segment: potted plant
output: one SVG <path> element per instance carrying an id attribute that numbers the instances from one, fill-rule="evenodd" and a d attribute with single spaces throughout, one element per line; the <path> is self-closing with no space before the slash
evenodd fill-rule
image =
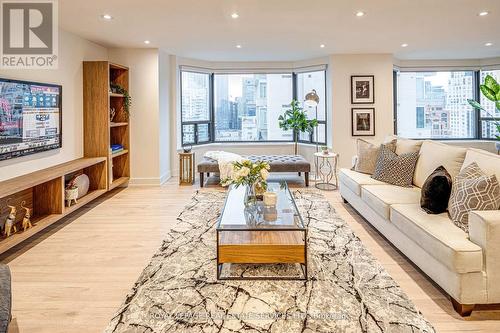
<path id="1" fill-rule="evenodd" d="M 321 146 L 321 149 L 324 155 L 328 155 L 329 153 L 328 147 L 326 146 Z"/>
<path id="2" fill-rule="evenodd" d="M 123 106 L 124 104 L 124 110 L 127 117 L 127 119 L 130 115 L 131 97 L 126 89 L 119 85 L 115 83 L 110 83 L 110 88 L 113 93 L 122 94 L 123 96 L 124 101 Z"/>
<path id="3" fill-rule="evenodd" d="M 293 130 L 294 142 L 294 153 L 298 155 L 298 138 L 300 133 L 306 132 L 313 133 L 314 128 L 318 126 L 318 121 L 315 119 L 309 120 L 306 113 L 300 106 L 298 100 L 292 100 L 291 105 L 291 109 L 287 110 L 284 114 L 279 116 L 279 127 L 285 131 L 289 130 Z"/>
<path id="4" fill-rule="evenodd" d="M 486 98 L 495 103 L 496 110 L 500 110 L 500 86 L 497 82 L 491 75 L 487 75 L 485 79 L 484 84 L 481 84 L 480 87 L 481 92 Z M 473 107 L 477 109 L 481 110 L 487 113 L 491 118 L 496 118 L 492 115 L 485 109 L 477 101 L 472 99 L 468 99 L 469 104 Z M 497 150 L 500 151 L 500 121 L 496 120 L 498 121 L 494 121 L 494 124 L 499 134 L 495 136 L 497 141 L 495 145 Z"/>
<path id="5" fill-rule="evenodd" d="M 69 208 L 71 206 L 71 202 L 74 201 L 74 203 L 77 203 L 78 193 L 78 188 L 75 183 L 77 177 L 73 177 L 69 182 L 66 187 L 65 190 L 65 199 Z"/>
<path id="6" fill-rule="evenodd" d="M 243 185 L 247 186 L 247 193 L 245 199 L 245 204 L 258 200 L 262 200 L 264 192 L 267 190 L 267 183 L 266 181 L 268 177 L 270 167 L 268 163 L 260 161 L 254 162 L 248 160 L 244 160 L 240 162 L 237 161 L 232 163 L 233 170 L 230 177 L 222 180 L 221 183 L 224 187 L 232 184 L 236 187 Z"/>

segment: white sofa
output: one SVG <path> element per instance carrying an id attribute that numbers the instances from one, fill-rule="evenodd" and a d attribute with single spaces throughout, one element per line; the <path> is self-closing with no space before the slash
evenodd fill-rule
<path id="1" fill-rule="evenodd" d="M 473 162 L 477 163 L 482 170 L 489 174 L 495 174 L 500 182 L 500 156 L 482 150 L 457 147 L 431 141 L 398 140 L 396 153 L 400 153 L 414 149 L 421 144 L 419 159 L 416 166 L 412 189 L 391 185 L 372 179 L 370 175 L 360 173 L 347 169 L 340 169 L 339 182 L 341 196 L 394 245 L 451 296 L 455 310 L 464 316 L 470 315 L 475 304 L 500 303 L 500 210 L 492 211 L 475 211 L 470 213 L 469 222 L 469 235 L 454 225 L 446 213 L 436 215 L 428 214 L 420 208 L 420 198 L 421 188 L 427 177 L 442 164 L 453 177 L 459 173 L 462 168 Z"/>

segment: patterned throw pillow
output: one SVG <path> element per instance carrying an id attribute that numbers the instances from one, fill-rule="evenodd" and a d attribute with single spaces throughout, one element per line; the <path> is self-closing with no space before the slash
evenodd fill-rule
<path id="1" fill-rule="evenodd" d="M 413 176 L 417 159 L 418 161 L 419 152 L 415 152 L 398 155 L 382 145 L 376 164 L 375 171 L 372 177 L 374 179 L 398 186 L 408 187 L 412 187 Z"/>
<path id="2" fill-rule="evenodd" d="M 372 175 L 374 173 L 376 164 L 377 158 L 379 154 L 381 146 L 387 147 L 390 151 L 395 152 L 396 148 L 396 144 L 397 140 L 395 139 L 380 146 L 375 145 L 362 139 L 357 139 L 357 159 L 356 163 L 354 167 L 354 171 L 355 171 Z"/>
<path id="3" fill-rule="evenodd" d="M 489 176 L 483 172 L 475 162 L 473 162 L 462 170 L 453 180 L 451 196 L 448 207 L 449 215 L 452 221 L 459 227 L 466 232 L 468 232 L 468 222 L 469 212 L 475 210 L 497 210 L 500 206 L 500 185 L 495 175 Z"/>

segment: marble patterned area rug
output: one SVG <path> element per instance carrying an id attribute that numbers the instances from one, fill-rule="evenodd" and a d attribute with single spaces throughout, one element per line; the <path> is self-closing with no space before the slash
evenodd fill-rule
<path id="1" fill-rule="evenodd" d="M 176 226 L 167 234 L 163 244 L 139 278 L 105 331 L 109 333 L 126 332 L 280 332 L 436 332 L 432 326 L 415 307 L 413 303 L 354 234 L 346 223 L 339 217 L 323 195 L 315 190 L 294 190 L 297 205 L 308 228 L 309 246 L 309 281 L 272 280 L 260 281 L 216 281 L 216 240 L 215 227 L 225 196 L 225 192 L 215 191 L 199 191 L 178 217 Z"/>

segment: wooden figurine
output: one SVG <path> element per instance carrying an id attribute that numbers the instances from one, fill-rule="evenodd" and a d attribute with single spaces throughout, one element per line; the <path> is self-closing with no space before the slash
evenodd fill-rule
<path id="1" fill-rule="evenodd" d="M 31 209 L 27 207 L 24 206 L 25 202 L 26 201 L 22 201 L 21 206 L 21 208 L 25 210 L 25 214 L 23 219 L 22 224 L 23 231 L 25 231 L 33 226 L 32 225 L 30 218 L 31 218 Z"/>
<path id="2" fill-rule="evenodd" d="M 5 234 L 8 238 L 10 236 L 11 232 L 15 233 L 17 232 L 17 228 L 15 224 L 16 214 L 18 209 L 14 206 L 9 205 L 8 202 L 11 200 L 9 199 L 8 198 L 7 203 L 8 208 L 10 208 L 10 212 L 6 220 L 4 231 L 4 236 Z"/>

